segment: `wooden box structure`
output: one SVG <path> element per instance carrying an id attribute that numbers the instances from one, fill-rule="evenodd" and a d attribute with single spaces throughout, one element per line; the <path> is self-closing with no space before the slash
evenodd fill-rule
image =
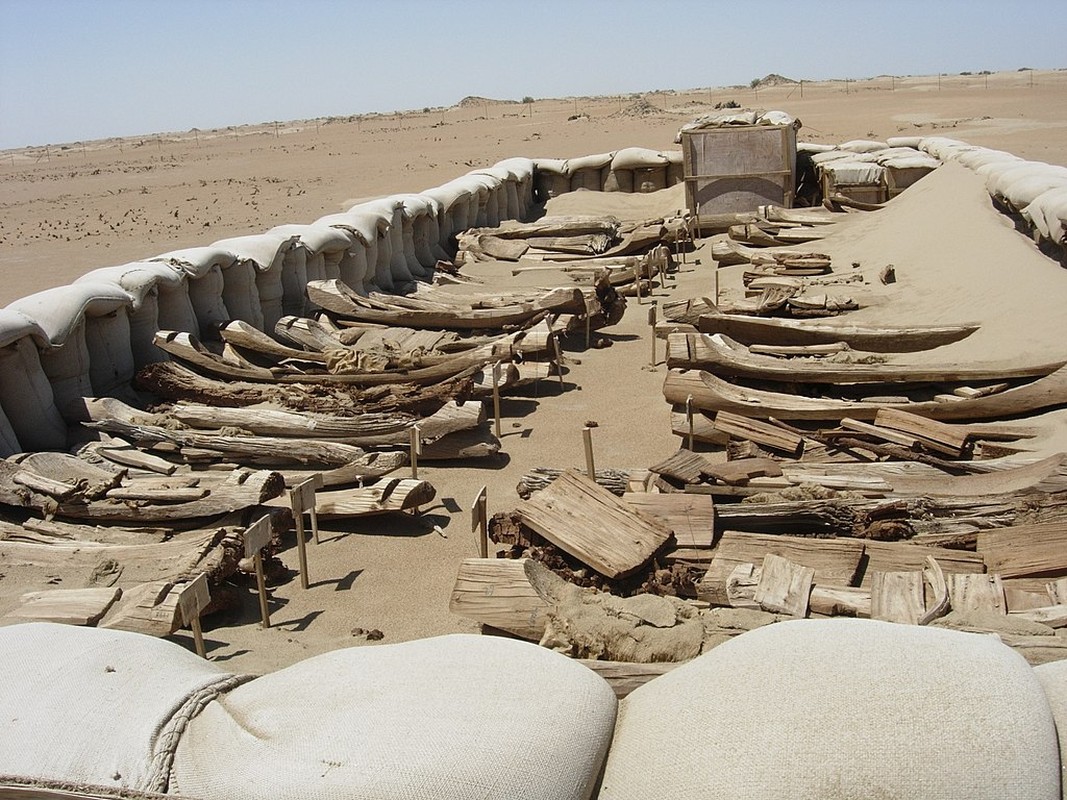
<path id="1" fill-rule="evenodd" d="M 883 203 L 890 198 L 886 181 L 886 167 L 870 162 L 832 161 L 821 165 L 819 169 L 822 195 L 827 198 L 837 195 L 842 195 L 855 201 L 874 204 Z"/>
<path id="2" fill-rule="evenodd" d="M 796 127 L 792 125 L 758 125 L 730 125 L 682 130 L 681 135 L 687 203 L 689 210 L 696 216 L 705 218 L 720 214 L 754 211 L 761 205 L 771 204 L 792 208 L 796 177 Z"/>

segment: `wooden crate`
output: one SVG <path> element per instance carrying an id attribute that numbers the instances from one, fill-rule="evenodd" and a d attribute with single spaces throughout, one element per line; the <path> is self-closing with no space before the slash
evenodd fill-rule
<path id="1" fill-rule="evenodd" d="M 796 176 L 796 129 L 791 126 L 730 126 L 682 131 L 682 146 L 687 202 L 690 211 L 699 216 L 754 211 L 761 205 L 771 204 L 792 208 Z"/>
<path id="2" fill-rule="evenodd" d="M 822 187 L 822 196 L 826 198 L 839 194 L 859 202 L 870 203 L 885 203 L 889 197 L 888 189 L 883 181 L 868 183 L 839 183 L 834 181 L 832 175 L 824 172 L 821 179 Z"/>

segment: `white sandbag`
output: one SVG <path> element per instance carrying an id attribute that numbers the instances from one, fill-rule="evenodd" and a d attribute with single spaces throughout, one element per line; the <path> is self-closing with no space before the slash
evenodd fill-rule
<path id="1" fill-rule="evenodd" d="M 992 637 L 933 628 L 854 619 L 786 621 L 745 633 L 636 690 L 623 701 L 599 797 L 617 799 L 663 797 L 685 800 L 708 797 L 751 798 L 891 798 L 906 800 L 942 798 L 1050 800 L 1059 796 L 1059 761 L 1052 712 L 1032 669 L 1019 654 Z"/>
<path id="2" fill-rule="evenodd" d="M 2 406 L 0 406 L 0 458 L 6 458 L 21 452 L 25 450 L 19 441 L 9 420 Z"/>
<path id="3" fill-rule="evenodd" d="M 351 208 L 347 213 L 352 216 L 360 218 L 368 235 L 374 237 L 375 246 L 373 250 L 375 256 L 372 262 L 368 256 L 369 275 L 364 284 L 368 291 L 394 291 L 395 287 L 393 276 L 393 254 L 391 229 L 395 210 L 391 203 L 372 205 L 365 202 Z"/>
<path id="4" fill-rule="evenodd" d="M 944 162 L 954 160 L 962 153 L 980 149 L 961 141 L 945 137 L 924 137 L 920 140 L 919 149 L 939 159 Z"/>
<path id="5" fill-rule="evenodd" d="M 1023 208 L 1044 192 L 1054 188 L 1067 187 L 1067 167 L 1038 162 L 1002 162 L 985 165 L 977 171 L 985 177 L 987 191 L 992 195 L 1005 199 L 1017 210 Z"/>
<path id="6" fill-rule="evenodd" d="M 534 162 L 534 173 L 533 182 L 535 203 L 541 203 L 570 191 L 570 173 L 567 159 L 537 158 Z"/>
<path id="7" fill-rule="evenodd" d="M 0 773 L 22 778 L 162 793 L 166 786 L 172 756 L 190 716 L 220 692 L 244 680 L 170 642 L 129 632 L 44 623 L 27 623 L 0 628 L 0 674 L 4 674 L 4 689 L 0 694 Z"/>
<path id="8" fill-rule="evenodd" d="M 485 636 L 453 635 L 392 645 L 336 650 L 253 680 L 211 704 L 188 725 L 175 758 L 169 791 L 203 800 L 261 798 L 266 780 L 272 797 L 298 797 L 302 800 L 343 799 L 522 800 L 588 798 L 597 778 L 615 719 L 616 701 L 606 682 L 581 664 L 530 643 Z"/>
<path id="9" fill-rule="evenodd" d="M 1028 205 L 1021 212 L 1023 218 L 1029 222 L 1042 237 L 1058 244 L 1067 244 L 1067 195 L 1067 188 L 1054 188 L 1040 194 Z"/>
<path id="10" fill-rule="evenodd" d="M 852 160 L 837 160 L 820 164 L 818 168 L 821 174 L 828 176 L 834 185 L 846 184 L 853 185 L 876 185 L 884 182 L 885 168 L 877 163 Z"/>
<path id="11" fill-rule="evenodd" d="M 814 154 L 838 150 L 835 145 L 807 142 L 798 142 L 796 145 L 797 153 Z"/>
<path id="12" fill-rule="evenodd" d="M 617 151 L 611 162 L 611 170 L 627 169 L 632 170 L 646 168 L 665 167 L 669 162 L 667 157 L 662 152 L 640 147 L 628 147 Z"/>
<path id="13" fill-rule="evenodd" d="M 568 163 L 570 175 L 570 191 L 576 191 L 582 189 L 593 191 L 602 191 L 604 182 L 604 170 L 610 170 L 615 151 L 607 153 L 595 154 L 568 159 Z"/>
<path id="14" fill-rule="evenodd" d="M 440 233 L 436 223 L 438 204 L 431 199 L 421 194 L 404 195 L 404 218 L 410 223 L 405 226 L 405 253 L 409 246 L 408 233 L 410 229 L 410 255 L 420 267 L 420 276 L 426 278 L 430 276 L 437 261 L 436 251 L 439 246 Z"/>
<path id="15" fill-rule="evenodd" d="M 254 276 L 262 318 L 258 325 L 251 320 L 245 320 L 261 330 L 273 331 L 276 323 L 283 315 L 283 275 L 286 256 L 299 240 L 299 236 L 270 233 L 265 233 L 225 239 L 216 242 L 212 245 L 233 252 L 241 259 L 256 266 Z M 233 314 L 234 309 L 227 304 Z"/>
<path id="16" fill-rule="evenodd" d="M 497 199 L 497 213 L 499 221 L 514 219 L 518 209 L 518 178 L 512 170 L 498 166 L 475 170 L 471 174 L 485 175 L 494 179 L 497 185 L 496 195 Z"/>
<path id="17" fill-rule="evenodd" d="M 508 218 L 507 194 L 505 186 L 507 180 L 506 176 L 494 175 L 491 170 L 479 169 L 468 173 L 471 177 L 480 182 L 487 189 L 486 210 L 486 226 L 495 227 L 499 225 L 501 221 Z"/>
<path id="18" fill-rule="evenodd" d="M 358 205 L 352 209 L 379 213 L 388 219 L 388 225 L 386 230 L 389 257 L 388 266 L 391 282 L 390 288 L 413 281 L 414 276 L 409 269 L 404 247 L 403 223 L 404 225 L 403 200 L 399 197 L 394 195 Z"/>
<path id="19" fill-rule="evenodd" d="M 242 320 L 260 330 L 264 330 L 264 317 L 260 302 L 260 295 L 256 280 L 257 269 L 253 261 L 239 259 L 221 273 L 223 283 L 221 295 L 229 319 Z"/>
<path id="20" fill-rule="evenodd" d="M 602 191 L 609 192 L 623 192 L 628 193 L 633 192 L 634 178 L 633 170 L 623 169 L 616 170 L 608 167 L 604 172 L 604 181 Z"/>
<path id="21" fill-rule="evenodd" d="M 857 160 L 857 155 L 853 153 L 834 148 L 827 150 L 815 152 L 810 155 L 810 159 L 813 164 L 817 166 L 834 161 L 853 161 Z"/>
<path id="22" fill-rule="evenodd" d="M 371 272 L 370 265 L 372 259 L 376 259 L 376 222 L 357 215 L 341 214 L 328 215 L 317 220 L 313 224 L 317 226 L 326 226 L 338 229 L 351 237 L 351 244 L 342 256 L 338 265 L 339 278 L 357 293 L 366 295 L 367 291 L 364 284 Z M 369 238 L 365 230 L 368 221 L 372 234 Z"/>
<path id="23" fill-rule="evenodd" d="M 298 237 L 297 244 L 287 252 L 283 264 L 283 310 L 286 315 L 303 315 L 311 312 L 316 306 L 308 301 L 306 295 L 307 282 L 339 278 L 339 264 L 352 242 L 353 235 L 341 228 L 324 225 L 287 224 L 271 228 L 268 233 Z"/>
<path id="24" fill-rule="evenodd" d="M 516 207 L 512 208 L 512 200 L 509 195 L 509 219 L 525 220 L 530 209 L 534 203 L 533 189 L 534 165 L 533 159 L 518 157 L 501 160 L 493 166 L 508 170 L 516 182 L 514 203 Z"/>
<path id="25" fill-rule="evenodd" d="M 106 394 L 130 382 L 134 372 L 127 308 L 132 302 L 130 295 L 114 283 L 85 282 L 49 289 L 15 301 L 7 307 L 21 314 L 39 326 L 48 339 L 48 347 L 41 354 L 41 365 L 51 384 L 57 408 L 65 417 L 70 403 L 86 396 Z"/>
<path id="26" fill-rule="evenodd" d="M 960 153 L 955 160 L 971 169 L 976 169 L 981 166 L 990 163 L 1019 162 L 1023 160 L 1017 156 L 1008 152 L 984 148 L 975 148 L 975 149 Z"/>
<path id="27" fill-rule="evenodd" d="M 140 368 L 146 364 L 169 359 L 154 343 L 154 336 L 159 329 L 198 332 L 198 321 L 188 293 L 186 274 L 172 264 L 156 261 L 142 261 L 119 266 L 94 270 L 76 279 L 75 283 L 92 282 L 114 282 L 132 297 L 132 303 L 128 312 L 131 347 L 136 367 Z"/>
<path id="28" fill-rule="evenodd" d="M 223 282 L 222 272 L 236 262 L 237 256 L 230 251 L 220 248 L 205 246 L 166 253 L 149 260 L 167 262 L 188 276 L 187 292 L 194 311 L 201 338 L 206 339 L 216 338 L 219 326 L 232 318 L 223 298 Z M 185 328 L 172 325 L 178 320 L 169 318 L 165 310 L 161 308 L 160 324 L 163 329 L 180 330 Z"/>
<path id="29" fill-rule="evenodd" d="M 901 136 L 897 137 L 889 137 L 886 141 L 887 145 L 892 148 L 901 147 L 905 147 L 918 150 L 923 137 L 919 136 Z"/>
<path id="30" fill-rule="evenodd" d="M 469 204 L 467 216 L 467 228 L 490 226 L 488 205 L 489 199 L 489 186 L 477 176 L 468 173 L 454 180 L 457 185 L 465 189 L 469 194 Z"/>
<path id="31" fill-rule="evenodd" d="M 1044 691 L 1054 718 L 1059 740 L 1062 800 L 1067 800 L 1067 660 L 1061 660 L 1040 665 L 1034 668 L 1035 674 Z"/>
<path id="32" fill-rule="evenodd" d="M 875 152 L 888 149 L 889 145 L 885 141 L 858 139 L 852 140 L 839 144 L 838 149 L 861 154 Z"/>
<path id="33" fill-rule="evenodd" d="M 38 325 L 15 311 L 0 309 L 0 417 L 3 417 L 0 434 L 7 456 L 24 449 L 28 451 L 66 449 L 67 426 L 56 406 L 51 384 L 40 363 L 39 348 L 47 345 L 47 336 Z"/>

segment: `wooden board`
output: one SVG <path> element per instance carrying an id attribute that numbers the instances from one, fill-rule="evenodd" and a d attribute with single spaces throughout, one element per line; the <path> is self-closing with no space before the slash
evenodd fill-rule
<path id="1" fill-rule="evenodd" d="M 122 594 L 118 587 L 104 587 L 102 588 L 68 589 L 58 589 L 30 592 L 21 596 L 19 605 L 3 617 L 5 622 L 41 621 L 86 626 L 95 625 Z"/>
<path id="2" fill-rule="evenodd" d="M 872 595 L 871 618 L 879 620 L 910 624 L 917 624 L 925 612 L 924 584 L 922 572 L 914 571 L 898 572 L 878 572 L 874 574 L 871 589 Z"/>
<path id="3" fill-rule="evenodd" d="M 1020 577 L 1056 577 L 1067 574 L 1067 522 L 1053 522 L 998 528 L 979 532 L 977 540 L 977 550 L 984 558 L 989 572 L 1000 574 L 1003 578 Z"/>
<path id="4" fill-rule="evenodd" d="M 785 614 L 797 618 L 806 617 L 814 578 L 814 569 L 796 564 L 779 556 L 769 554 L 763 560 L 761 576 L 755 591 L 753 599 L 760 607 L 769 612 Z"/>
<path id="5" fill-rule="evenodd" d="M 952 609 L 965 612 L 972 611 L 1007 613 L 1004 588 L 998 575 L 952 574 L 946 576 L 950 600 Z"/>
<path id="6" fill-rule="evenodd" d="M 714 503 L 711 495 L 697 495 L 682 493 L 663 493 L 627 492 L 622 496 L 625 502 L 642 512 L 657 519 L 673 531 L 679 547 L 711 548 L 714 526 Z"/>
<path id="7" fill-rule="evenodd" d="M 672 670 L 686 662 L 634 663 L 585 659 L 579 659 L 580 662 L 598 674 L 608 682 L 618 699 L 622 699 L 634 690 L 651 680 Z"/>
<path id="8" fill-rule="evenodd" d="M 550 604 L 538 595 L 527 579 L 524 568 L 527 559 L 468 558 L 461 562 L 450 599 L 449 610 L 453 613 L 508 632 L 531 641 L 539 641 L 543 634 Z"/>
<path id="9" fill-rule="evenodd" d="M 609 578 L 623 577 L 637 570 L 674 537 L 671 530 L 657 520 L 634 509 L 615 496 L 575 470 L 569 470 L 517 507 L 516 511 L 522 522 L 559 547 Z"/>
<path id="10" fill-rule="evenodd" d="M 779 535 L 754 534 L 726 531 L 716 545 L 708 571 L 697 587 L 697 598 L 720 605 L 728 605 L 726 583 L 736 565 L 747 563 L 760 564 L 768 554 L 777 555 L 814 570 L 814 581 L 819 585 L 849 586 L 856 575 L 863 552 L 863 541 L 844 538 L 820 539 Z"/>
<path id="11" fill-rule="evenodd" d="M 919 571 L 923 569 L 927 557 L 934 557 L 943 571 L 947 574 L 985 573 L 985 562 L 981 554 L 968 551 L 951 549 L 901 541 L 891 542 L 867 541 L 864 546 L 864 556 L 861 566 L 862 571 L 861 586 L 870 587 L 875 574 L 879 572 L 902 572 Z"/>

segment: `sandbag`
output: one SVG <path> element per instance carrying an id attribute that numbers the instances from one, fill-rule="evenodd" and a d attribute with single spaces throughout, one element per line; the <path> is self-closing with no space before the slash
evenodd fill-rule
<path id="1" fill-rule="evenodd" d="M 260 295 L 256 280 L 257 268 L 253 262 L 243 259 L 239 259 L 222 273 L 223 286 L 221 296 L 229 318 L 243 320 L 259 330 L 264 330 L 264 316 L 260 302 Z"/>
<path id="2" fill-rule="evenodd" d="M 617 151 L 611 162 L 611 170 L 627 169 L 632 170 L 647 168 L 664 167 L 669 163 L 667 158 L 662 152 L 640 147 L 628 147 Z"/>
<path id="3" fill-rule="evenodd" d="M 633 169 L 633 193 L 650 193 L 667 188 L 667 166 L 658 167 L 642 167 Z"/>
<path id="4" fill-rule="evenodd" d="M 312 223 L 316 226 L 326 226 L 338 229 L 351 237 L 351 243 L 340 259 L 338 265 L 338 277 L 357 293 L 367 295 L 367 290 L 364 285 L 370 271 L 370 259 L 376 259 L 376 222 L 370 225 L 373 232 L 369 242 L 362 216 L 344 213 L 324 216 Z M 372 253 L 371 241 L 375 242 Z"/>
<path id="5" fill-rule="evenodd" d="M 1 424 L 0 437 L 7 456 L 22 450 L 60 450 L 66 448 L 67 426 L 56 406 L 52 387 L 41 365 L 38 349 L 47 343 L 47 336 L 39 326 L 15 311 L 0 309 L 0 410 Z"/>
<path id="6" fill-rule="evenodd" d="M 1031 223 L 1040 236 L 1057 244 L 1067 244 L 1067 188 L 1054 188 L 1040 194 L 1029 204 L 1022 211 L 1023 218 Z"/>
<path id="7" fill-rule="evenodd" d="M 887 138 L 886 142 L 889 147 L 906 147 L 918 150 L 923 137 L 917 136 L 901 136 L 899 137 L 891 137 Z"/>
<path id="8" fill-rule="evenodd" d="M 619 800 L 665 796 L 679 800 L 710 797 L 748 798 L 850 798 L 891 797 L 899 800 L 941 798 L 1048 800 L 1059 796 L 1059 758 L 1052 712 L 1034 672 L 1020 655 L 991 636 L 857 619 L 785 621 L 746 633 L 633 691 L 622 704 L 599 796 Z"/>
<path id="9" fill-rule="evenodd" d="M 634 175 L 632 170 L 626 169 L 617 169 L 610 168 L 605 170 L 603 191 L 608 192 L 622 192 L 629 193 L 633 192 L 634 180 Z"/>
<path id="10" fill-rule="evenodd" d="M 271 228 L 268 233 L 286 236 L 298 236 L 297 242 L 286 254 L 282 266 L 283 310 L 286 315 L 304 315 L 316 307 L 306 299 L 306 286 L 308 282 L 339 277 L 339 264 L 354 239 L 353 234 L 341 228 L 324 225 L 287 224 Z"/>
<path id="11" fill-rule="evenodd" d="M 888 149 L 889 145 L 885 141 L 856 139 L 839 144 L 838 149 L 861 154 L 875 152 Z"/>
<path id="12" fill-rule="evenodd" d="M 1067 660 L 1061 660 L 1040 665 L 1034 668 L 1034 672 L 1048 700 L 1058 733 L 1060 756 L 1062 800 L 1067 800 Z"/>
<path id="13" fill-rule="evenodd" d="M 273 331 L 276 323 L 283 315 L 283 273 L 286 254 L 298 243 L 298 235 L 265 233 L 225 239 L 216 242 L 211 246 L 234 252 L 240 260 L 255 266 L 254 278 L 259 308 L 259 321 L 245 320 L 260 330 Z M 231 312 L 236 314 L 235 310 L 227 301 L 227 306 Z"/>
<path id="14" fill-rule="evenodd" d="M 223 281 L 222 272 L 236 262 L 237 256 L 229 250 L 213 247 L 198 247 L 166 253 L 149 260 L 166 262 L 183 272 L 188 278 L 187 291 L 197 322 L 201 339 L 217 338 L 218 327 L 232 317 L 226 307 L 222 294 Z M 172 330 L 184 330 L 185 328 L 172 325 L 172 321 L 161 307 L 160 323 L 162 328 Z"/>
<path id="15" fill-rule="evenodd" d="M 570 173 L 567 160 L 562 159 L 539 158 L 534 160 L 534 169 L 533 186 L 535 203 L 543 203 L 549 199 L 570 192 Z"/>
<path id="16" fill-rule="evenodd" d="M 209 705 L 189 724 L 176 753 L 169 790 L 202 800 L 260 798 L 267 780 L 271 797 L 299 797 L 303 800 L 354 798 L 391 798 L 564 800 L 590 797 L 614 724 L 616 701 L 607 683 L 585 667 L 565 657 L 529 643 L 493 637 L 452 635 L 385 646 L 350 648 L 327 653 L 251 681 Z"/>
<path id="17" fill-rule="evenodd" d="M 0 694 L 0 773 L 24 778 L 125 789 L 162 792 L 166 788 L 170 762 L 178 740 L 190 716 L 221 691 L 244 680 L 168 641 L 127 632 L 44 623 L 27 623 L 0 628 L 0 674 L 4 674 L 4 689 Z"/>
<path id="18" fill-rule="evenodd" d="M 534 163 L 532 159 L 520 157 L 514 157 L 497 162 L 494 167 L 505 169 L 512 175 L 515 182 L 515 195 L 513 201 L 509 193 L 509 218 L 524 221 L 530 209 L 534 203 L 533 193 Z"/>

